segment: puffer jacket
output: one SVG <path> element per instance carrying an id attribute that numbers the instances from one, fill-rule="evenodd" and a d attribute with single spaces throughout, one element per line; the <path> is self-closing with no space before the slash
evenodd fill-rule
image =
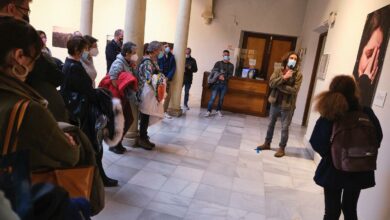
<path id="1" fill-rule="evenodd" d="M 119 74 L 122 72 L 129 72 L 134 73 L 135 68 L 133 68 L 123 56 L 122 54 L 118 54 L 116 59 L 112 64 L 110 69 L 108 73 L 110 77 L 111 80 L 116 80 L 119 78 Z"/>

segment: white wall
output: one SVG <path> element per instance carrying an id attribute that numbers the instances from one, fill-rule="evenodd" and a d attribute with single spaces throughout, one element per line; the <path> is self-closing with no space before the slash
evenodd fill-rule
<path id="1" fill-rule="evenodd" d="M 330 59 L 326 79 L 316 81 L 315 94 L 327 89 L 330 81 L 336 74 L 352 74 L 367 14 L 386 5 L 390 4 L 390 0 L 325 0 L 309 0 L 305 18 L 305 23 L 302 34 L 302 47 L 307 47 L 308 51 L 303 66 L 303 72 L 308 73 L 312 71 L 319 34 L 312 31 L 317 27 L 326 19 L 330 11 L 337 11 L 337 16 L 335 26 L 328 33 L 328 37 L 325 48 L 325 53 L 330 53 Z M 373 188 L 362 191 L 358 206 L 359 219 L 368 220 L 386 220 L 390 219 L 390 172 L 388 168 L 390 167 L 390 162 L 387 158 L 390 153 L 390 149 L 387 147 L 390 143 L 390 139 L 386 134 L 390 133 L 390 118 L 389 113 L 390 107 L 388 99 L 383 108 L 373 106 L 374 111 L 381 122 L 384 135 L 378 159 L 378 169 L 376 173 L 376 178 L 377 186 Z M 383 91 L 390 92 L 390 87 L 387 85 L 390 80 L 390 46 L 389 43 L 377 91 Z M 307 132 L 305 136 L 306 140 L 310 138 L 311 132 L 318 117 L 317 113 L 311 112 Z M 306 95 L 300 92 L 297 105 L 304 104 L 302 97 Z"/>
<path id="2" fill-rule="evenodd" d="M 215 62 L 221 59 L 221 52 L 229 46 L 233 48 L 239 47 L 240 36 L 242 30 L 275 34 L 293 36 L 298 37 L 301 32 L 307 0 L 240 0 L 215 0 L 215 18 L 210 25 L 205 25 L 201 15 L 204 9 L 206 0 L 192 0 L 192 6 L 188 44 L 193 50 L 193 56 L 197 59 L 199 70 L 195 76 L 190 99 L 191 104 L 200 106 L 201 86 L 203 72 L 211 69 Z M 32 3 L 31 23 L 38 29 L 44 30 L 48 36 L 48 44 L 50 48 L 52 26 L 70 27 L 79 30 L 80 10 L 80 0 L 72 0 L 63 1 L 55 0 L 39 0 Z M 106 68 L 104 51 L 106 35 L 111 34 L 118 28 L 124 27 L 124 20 L 125 0 L 115 0 L 115 5 L 112 1 L 100 0 L 94 0 L 94 19 L 92 35 L 98 39 L 100 54 L 95 60 L 99 80 L 104 76 Z M 176 19 L 179 0 L 147 0 L 147 6 L 145 36 L 145 42 L 156 40 L 173 42 L 176 29 Z M 66 49 L 52 48 L 53 55 L 62 59 L 66 57 Z M 295 114 L 299 119 L 302 115 Z M 236 17 L 237 24 L 233 23 Z"/>

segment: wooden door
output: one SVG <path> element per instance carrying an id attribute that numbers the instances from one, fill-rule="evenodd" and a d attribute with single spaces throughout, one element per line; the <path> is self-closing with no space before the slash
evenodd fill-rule
<path id="1" fill-rule="evenodd" d="M 266 38 L 262 38 L 250 36 L 247 40 L 247 44 L 246 48 L 249 52 L 247 53 L 254 53 L 252 56 L 250 55 L 244 59 L 244 67 L 248 68 L 249 66 L 249 59 L 247 58 L 256 59 L 256 62 L 255 69 L 260 70 L 262 67 L 262 63 L 264 56 L 265 49 L 266 43 Z"/>
<path id="2" fill-rule="evenodd" d="M 269 58 L 267 66 L 268 66 L 267 71 L 267 79 L 269 79 L 272 74 L 274 70 L 274 67 L 276 63 L 280 63 L 281 59 L 287 52 L 291 51 L 295 47 L 294 42 L 289 39 L 273 39 L 273 37 L 271 37 L 270 44 L 270 50 Z"/>

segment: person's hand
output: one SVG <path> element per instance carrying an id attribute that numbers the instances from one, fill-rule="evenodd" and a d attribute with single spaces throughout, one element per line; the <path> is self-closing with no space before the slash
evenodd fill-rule
<path id="1" fill-rule="evenodd" d="M 66 133 L 64 133 L 67 139 L 68 139 L 68 143 L 72 146 L 76 146 L 76 142 L 73 137 L 74 136 L 72 136 L 68 133 L 64 132 Z"/>
<path id="2" fill-rule="evenodd" d="M 225 79 L 224 75 L 222 74 L 218 76 L 218 79 L 222 81 L 226 80 Z"/>
<path id="3" fill-rule="evenodd" d="M 377 47 L 375 47 L 372 56 L 368 59 L 368 63 L 366 68 L 364 70 L 364 74 L 366 74 L 371 81 L 371 85 L 372 84 L 376 76 L 378 69 L 378 65 L 379 55 L 380 49 Z"/>
<path id="4" fill-rule="evenodd" d="M 290 69 L 289 68 L 285 74 L 284 72 L 283 79 L 286 80 L 292 77 L 293 73 L 293 70 Z"/>

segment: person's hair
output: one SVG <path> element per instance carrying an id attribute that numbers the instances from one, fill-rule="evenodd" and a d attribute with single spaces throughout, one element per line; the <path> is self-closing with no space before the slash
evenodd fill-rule
<path id="1" fill-rule="evenodd" d="M 9 17 L 0 19 L 0 33 L 4 33 L 0 35 L 0 66 L 10 65 L 9 55 L 10 51 L 14 49 L 22 49 L 25 56 L 28 56 L 34 59 L 41 53 L 42 41 L 40 37 L 34 28 L 26 22 L 22 21 Z"/>
<path id="2" fill-rule="evenodd" d="M 0 10 L 2 9 L 9 4 L 14 3 L 12 4 L 19 5 L 20 5 L 27 1 L 28 2 L 32 2 L 32 0 L 0 0 Z"/>
<path id="3" fill-rule="evenodd" d="M 121 29 L 117 29 L 114 34 L 115 37 L 118 37 L 122 32 L 123 34 L 123 30 Z"/>
<path id="4" fill-rule="evenodd" d="M 286 68 L 289 58 L 292 55 L 296 55 L 297 57 L 296 64 L 294 68 L 294 70 L 298 69 L 300 62 L 300 58 L 298 54 L 299 53 L 293 52 L 295 51 L 290 51 L 283 55 L 283 57 L 281 59 L 282 67 L 285 68 Z"/>
<path id="5" fill-rule="evenodd" d="M 339 75 L 334 77 L 329 86 L 329 90 L 324 92 L 320 93 L 316 98 L 315 110 L 319 112 L 321 116 L 326 118 L 330 120 L 337 120 L 342 116 L 348 111 L 353 110 L 357 110 L 360 108 L 359 99 L 359 95 L 358 88 L 355 81 L 353 77 L 348 75 Z"/>
<path id="6" fill-rule="evenodd" d="M 191 54 L 192 50 L 190 47 L 189 47 L 185 48 L 190 51 Z"/>
<path id="7" fill-rule="evenodd" d="M 156 50 L 160 49 L 162 46 L 160 42 L 156 41 L 151 41 L 153 42 L 150 42 L 148 46 L 146 51 L 147 53 L 148 54 L 149 54 L 155 51 Z"/>
<path id="8" fill-rule="evenodd" d="M 47 36 L 45 32 L 41 30 L 37 30 L 37 32 L 39 36 L 43 34 L 46 38 Z"/>
<path id="9" fill-rule="evenodd" d="M 125 57 L 127 53 L 131 53 L 130 54 L 134 52 L 135 52 L 136 46 L 137 45 L 132 42 L 127 42 L 124 44 L 123 45 L 121 52 L 122 56 Z"/>
<path id="10" fill-rule="evenodd" d="M 146 55 L 147 53 L 147 49 L 149 45 L 149 43 L 145 43 L 143 49 L 143 55 Z"/>
<path id="11" fill-rule="evenodd" d="M 228 53 L 230 56 L 230 51 L 228 50 L 224 50 L 223 53 Z"/>
<path id="12" fill-rule="evenodd" d="M 99 40 L 97 40 L 97 39 L 89 35 L 85 35 L 82 37 L 86 40 L 88 47 L 90 47 Z"/>
<path id="13" fill-rule="evenodd" d="M 371 37 L 374 31 L 380 28 L 383 34 L 383 41 L 381 47 L 378 49 L 382 49 L 380 51 L 379 57 L 380 57 L 384 56 L 385 50 L 380 48 L 386 48 L 388 40 L 386 37 L 387 36 L 390 29 L 385 27 L 387 27 L 390 25 L 390 22 L 388 18 L 390 17 L 390 7 L 389 5 L 385 7 L 387 8 L 383 8 L 374 12 L 373 12 L 367 16 L 367 21 L 365 25 L 360 44 L 355 65 L 358 65 L 364 49 Z M 383 61 L 379 58 L 378 66 L 380 66 Z M 357 77 L 358 75 L 358 71 L 354 71 L 354 76 Z M 375 77 L 376 79 L 379 77 Z"/>
<path id="14" fill-rule="evenodd" d="M 73 56 L 74 54 L 75 56 L 76 52 L 82 52 L 82 50 L 88 46 L 88 44 L 86 40 L 83 37 L 79 36 L 71 36 L 67 43 L 68 54 Z"/>

